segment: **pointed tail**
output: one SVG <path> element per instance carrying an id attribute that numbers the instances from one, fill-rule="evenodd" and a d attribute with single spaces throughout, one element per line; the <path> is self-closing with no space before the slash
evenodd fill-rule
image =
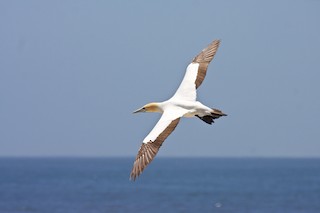
<path id="1" fill-rule="evenodd" d="M 220 110 L 216 109 L 213 108 L 211 114 L 215 119 L 220 117 L 222 116 L 226 116 L 228 115 L 224 113 Z"/>
<path id="2" fill-rule="evenodd" d="M 210 124 L 214 123 L 214 119 L 217 119 L 221 117 L 222 116 L 226 116 L 228 115 L 224 113 L 220 110 L 216 109 L 212 109 L 211 115 L 206 115 L 202 117 L 201 117 L 197 115 L 195 116 L 201 119 L 202 121 L 207 122 L 205 123 L 212 125 Z"/>

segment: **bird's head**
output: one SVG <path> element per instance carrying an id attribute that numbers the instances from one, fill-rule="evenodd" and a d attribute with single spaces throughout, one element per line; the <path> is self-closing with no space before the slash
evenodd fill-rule
<path id="1" fill-rule="evenodd" d="M 149 103 L 145 105 L 141 108 L 140 108 L 137 110 L 132 113 L 145 112 L 163 112 L 163 111 L 160 107 L 158 103 L 156 103 L 152 102 L 154 103 Z"/>

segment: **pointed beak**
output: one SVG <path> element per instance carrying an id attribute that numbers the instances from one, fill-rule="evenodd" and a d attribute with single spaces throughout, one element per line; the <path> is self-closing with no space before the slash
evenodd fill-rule
<path id="1" fill-rule="evenodd" d="M 133 112 L 134 113 L 144 112 L 146 111 L 142 108 L 139 109 Z"/>

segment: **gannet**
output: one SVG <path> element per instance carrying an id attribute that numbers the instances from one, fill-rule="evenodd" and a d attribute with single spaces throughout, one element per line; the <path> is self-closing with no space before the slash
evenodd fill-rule
<path id="1" fill-rule="evenodd" d="M 197 117 L 208 124 L 212 124 L 214 120 L 222 116 L 227 116 L 220 110 L 208 107 L 196 100 L 196 90 L 201 84 L 206 76 L 207 68 L 214 56 L 220 44 L 220 40 L 215 40 L 211 43 L 196 56 L 188 66 L 184 77 L 180 85 L 174 95 L 168 100 L 161 102 L 155 102 L 147 104 L 135 111 L 133 113 L 144 112 L 158 112 L 163 114 L 155 126 L 143 141 L 135 160 L 133 166 L 130 176 L 130 180 L 135 180 L 143 171 L 152 160 L 153 160 L 162 144 L 166 139 L 175 129 L 181 117 Z"/>

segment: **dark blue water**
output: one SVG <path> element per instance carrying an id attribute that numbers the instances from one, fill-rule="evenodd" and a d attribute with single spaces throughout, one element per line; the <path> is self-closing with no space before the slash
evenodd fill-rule
<path id="1" fill-rule="evenodd" d="M 143 212 L 227 212 L 248 213 L 252 212 L 261 213 L 282 213 L 286 212 L 295 213 L 301 212 L 315 213 L 320 212 L 320 159 L 256 159 L 182 158 L 156 158 L 136 182 L 129 182 L 129 174 L 131 169 L 133 158 L 9 158 L 0 158 L 0 213 L 20 213 L 24 212 L 55 213 Z"/>

